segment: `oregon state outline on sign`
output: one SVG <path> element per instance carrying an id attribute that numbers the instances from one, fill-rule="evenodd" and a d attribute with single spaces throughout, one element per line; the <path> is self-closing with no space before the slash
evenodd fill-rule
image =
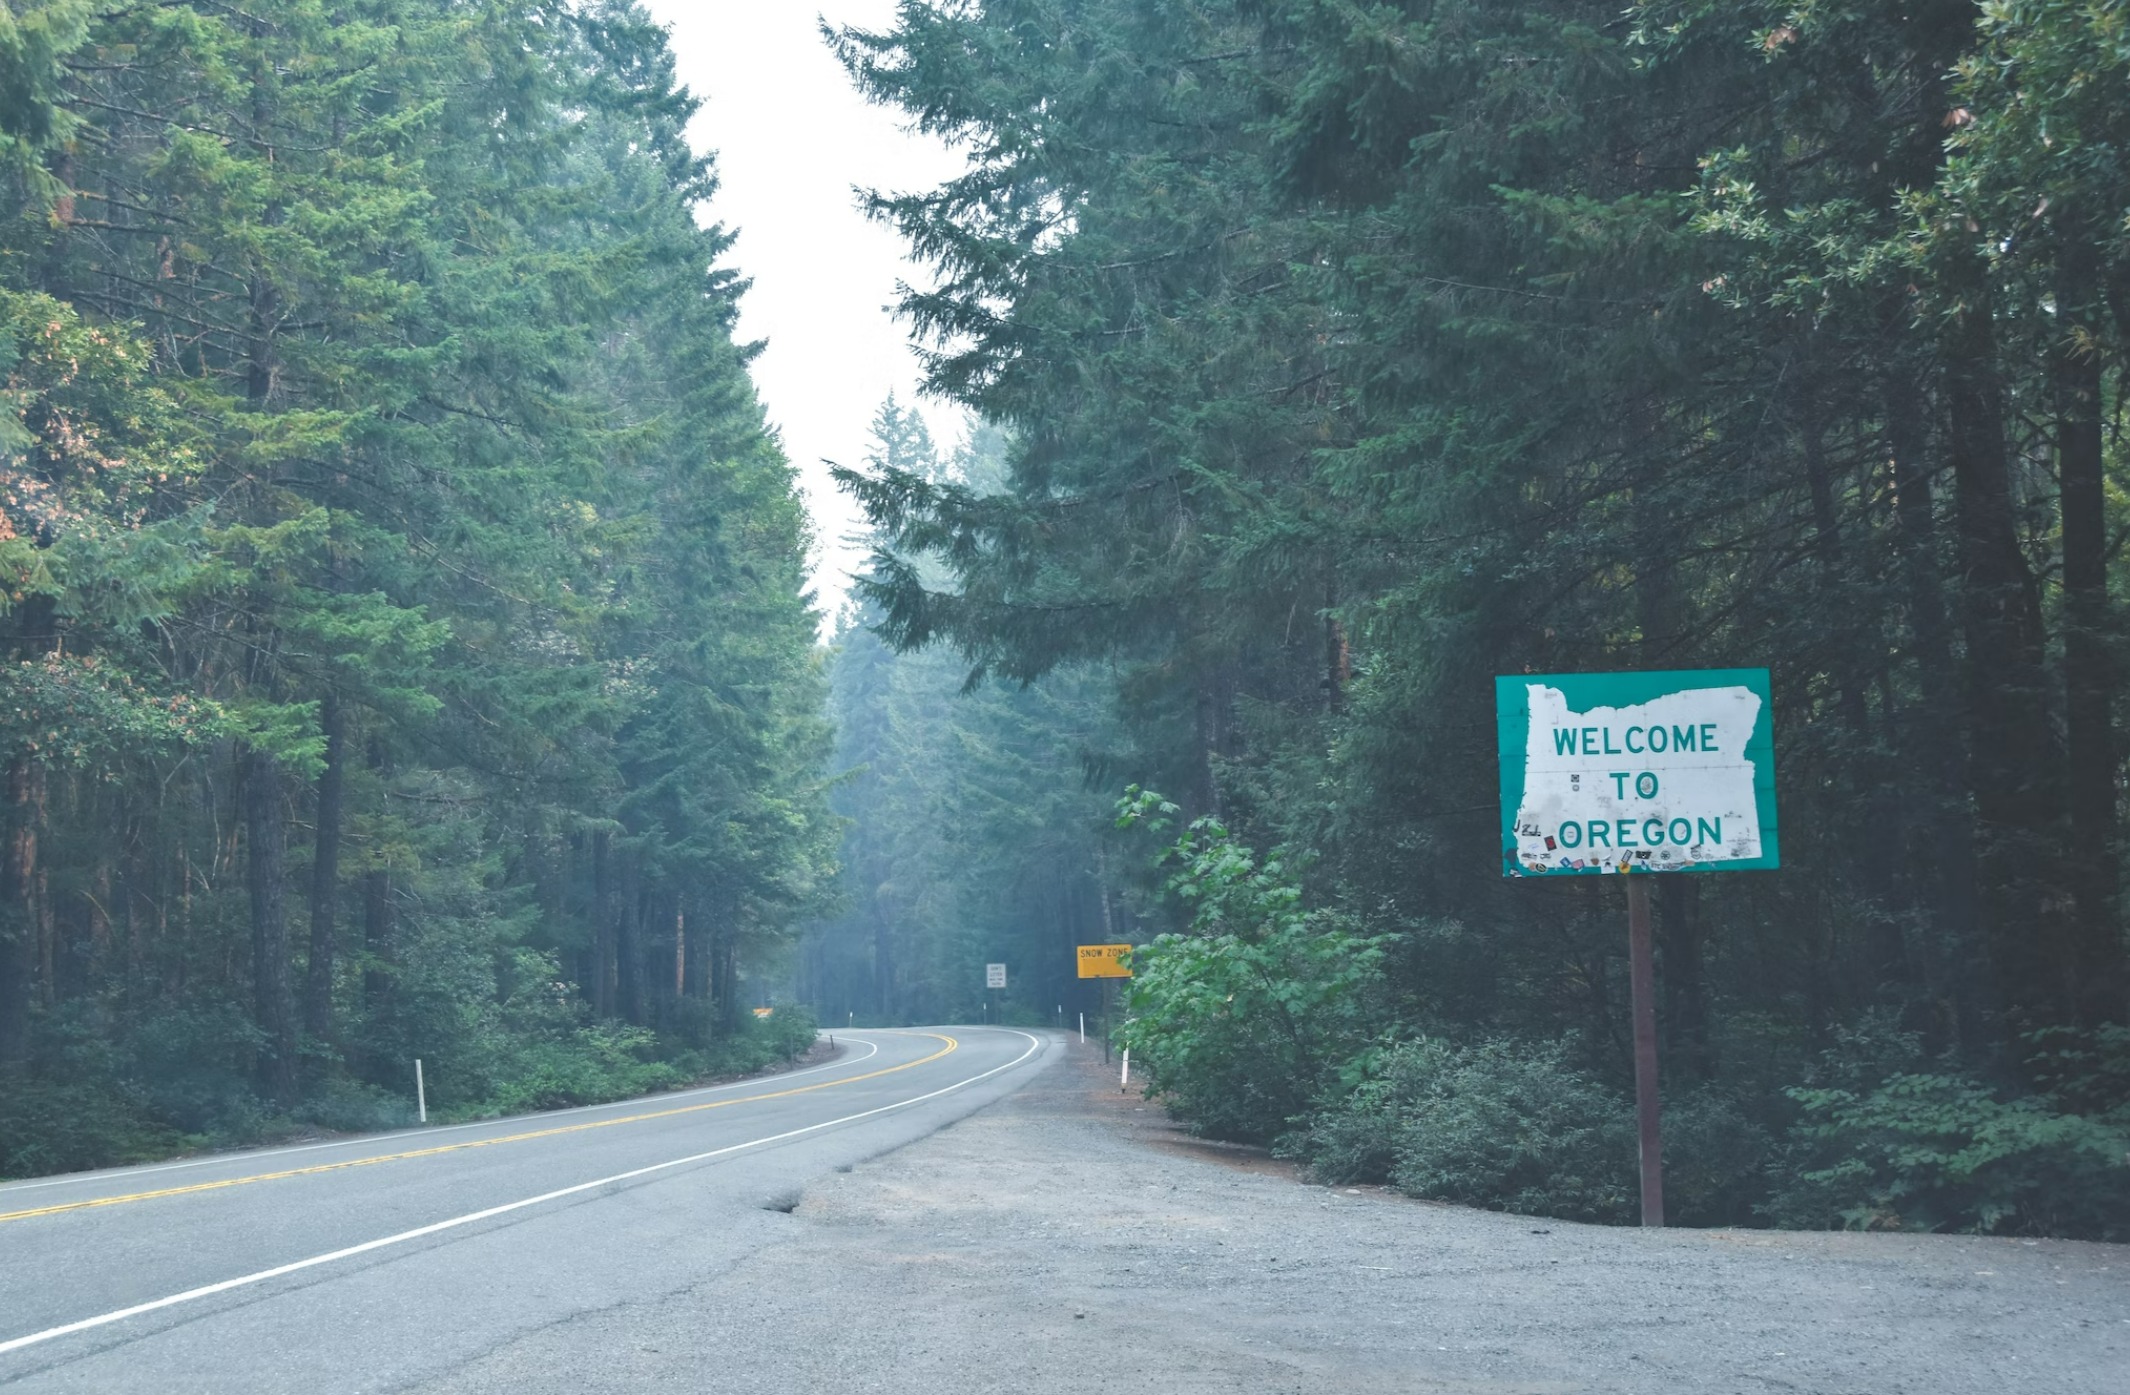
<path id="1" fill-rule="evenodd" d="M 1708 872 L 1779 867 L 1769 676 L 1765 669 L 1565 675 L 1516 675 L 1497 678 L 1503 869 L 1509 877 L 1620 872 Z"/>

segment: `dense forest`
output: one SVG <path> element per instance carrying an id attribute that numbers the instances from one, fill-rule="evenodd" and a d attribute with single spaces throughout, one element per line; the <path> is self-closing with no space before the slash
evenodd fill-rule
<path id="1" fill-rule="evenodd" d="M 968 414 L 965 440 L 935 442 L 907 402 L 880 407 L 869 458 L 838 472 L 871 527 L 871 566 L 821 644 L 805 511 L 734 338 L 741 279 L 664 34 L 627 0 L 5 1 L 0 41 L 0 1177 L 405 1117 L 417 1057 L 440 1109 L 461 1114 L 617 1097 L 793 1055 L 826 1022 L 1066 1021 L 1098 999 L 1072 976 L 1075 943 L 1137 944 L 1121 1040 L 1161 1099 L 1197 1129 L 1429 1197 L 1602 1221 L 1633 1217 L 1635 1144 L 1623 898 L 1616 879 L 1503 879 L 1493 688 L 1497 675 L 1711 667 L 1771 670 L 1782 869 L 1655 880 L 1670 1211 L 1683 1222 L 2130 1235 L 2130 939 L 2125 932 L 2123 539 L 2130 536 L 2130 6 L 2118 1 L 903 0 L 888 28 L 823 32 L 863 93 L 966 158 L 952 182 L 867 196 L 929 272 L 901 298 L 935 400 Z"/>
<path id="2" fill-rule="evenodd" d="M 799 960 L 798 996 L 830 1024 L 979 1021 L 995 1011 L 1024 1024 L 1057 1025 L 1100 1007 L 1100 999 L 1076 978 L 1074 946 L 1126 937 L 1134 924 L 1103 835 L 1112 800 L 1103 794 L 1135 760 L 1102 675 L 1085 669 L 1056 673 L 1037 684 L 966 684 L 967 666 L 941 647 L 897 653 L 875 633 L 882 614 L 859 607 L 843 615 L 828 672 L 829 710 L 836 732 L 834 808 L 844 821 L 841 911 L 810 930 Z M 1001 488 L 1008 442 L 996 428 L 980 427 L 955 448 L 937 446 L 918 411 L 891 399 L 876 414 L 867 467 L 972 489 Z M 1007 965 L 1008 991 L 987 994 L 984 970 L 993 961 Z"/>
<path id="3" fill-rule="evenodd" d="M 967 156 L 963 174 L 936 189 L 880 191 L 870 205 L 935 273 L 901 303 L 928 356 L 930 390 L 1006 434 L 995 474 L 884 457 L 843 474 L 878 532 L 864 598 L 873 630 L 912 665 L 948 652 L 989 714 L 1013 687 L 1076 710 L 1099 682 L 1116 729 L 1046 713 L 1055 779 L 1124 800 L 1121 827 L 1078 849 L 1026 913 L 1109 866 L 1143 918 L 1130 1037 L 1163 1096 L 1207 1132 L 1275 1143 L 1330 1176 L 1387 1176 L 1416 1193 L 1610 1220 L 1629 1216 L 1633 1173 L 1622 897 L 1607 880 L 1503 881 L 1491 680 L 1498 674 L 1757 666 L 1772 670 L 1784 865 L 1779 872 L 1660 877 L 1656 892 L 1668 1160 L 1681 1219 L 2123 1233 L 2130 1224 L 2130 957 L 2122 906 L 2124 394 L 2130 303 L 2130 8 L 2113 0 L 1853 0 L 1842 4 L 1428 0 L 909 0 L 888 29 L 830 35 L 865 91 Z M 851 635 L 838 662 L 839 702 L 883 727 L 842 737 L 878 757 L 952 680 L 862 696 L 881 664 L 874 639 Z M 968 715 L 899 771 L 948 791 L 992 787 L 986 763 L 1025 749 Z M 964 851 L 981 808 L 965 803 L 927 857 L 1023 860 L 1039 843 L 1010 822 Z M 920 981 L 879 957 L 873 1002 L 891 1012 Z M 955 796 L 881 784 L 861 797 L 907 810 Z"/>
<path id="4" fill-rule="evenodd" d="M 58 1170 L 303 1124 L 351 1127 L 410 1119 L 415 1057 L 446 1114 L 603 1098 L 766 1061 L 812 1042 L 802 1012 L 757 1023 L 751 984 L 834 890 L 821 662 L 805 570 L 810 531 L 793 480 L 752 393 L 724 232 L 699 220 L 715 171 L 682 137 L 696 102 L 676 84 L 665 35 L 625 0 L 263 0 L 251 5 L 12 0 L 0 11 L 0 571 L 0 763 L 0 1176 Z"/>

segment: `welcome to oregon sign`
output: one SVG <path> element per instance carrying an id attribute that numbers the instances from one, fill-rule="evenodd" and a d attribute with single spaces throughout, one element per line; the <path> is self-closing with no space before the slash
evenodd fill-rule
<path id="1" fill-rule="evenodd" d="M 1769 675 L 1765 669 L 1501 676 L 1497 683 L 1504 874 L 1511 877 L 1625 872 L 1710 872 L 1779 867 Z"/>

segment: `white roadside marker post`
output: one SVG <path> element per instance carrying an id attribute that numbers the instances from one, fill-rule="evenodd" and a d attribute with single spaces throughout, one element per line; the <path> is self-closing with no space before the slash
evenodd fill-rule
<path id="1" fill-rule="evenodd" d="M 1130 1049 L 1127 1045 L 1122 1052 L 1122 1067 L 1120 1075 L 1120 1093 L 1128 1092 L 1129 1072 Z"/>
<path id="2" fill-rule="evenodd" d="M 1085 1025 L 1085 1013 L 1082 1011 L 1078 1013 L 1079 1035 L 1080 1044 L 1084 1045 L 1086 1042 Z"/>
<path id="3" fill-rule="evenodd" d="M 427 1122 L 425 1087 L 422 1062 L 419 1058 L 415 1058 L 415 1070 L 417 1087 L 418 1121 L 423 1124 Z"/>

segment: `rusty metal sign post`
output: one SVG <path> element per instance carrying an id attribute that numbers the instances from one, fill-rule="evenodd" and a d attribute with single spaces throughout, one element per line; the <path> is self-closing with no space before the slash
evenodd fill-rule
<path id="1" fill-rule="evenodd" d="M 1664 1225 L 1653 943 L 1650 885 L 1640 874 L 1714 872 L 1779 868 L 1770 683 L 1767 669 L 1502 676 L 1497 678 L 1503 872 L 1508 877 L 1617 874 L 1626 876 L 1642 1225 Z"/>

